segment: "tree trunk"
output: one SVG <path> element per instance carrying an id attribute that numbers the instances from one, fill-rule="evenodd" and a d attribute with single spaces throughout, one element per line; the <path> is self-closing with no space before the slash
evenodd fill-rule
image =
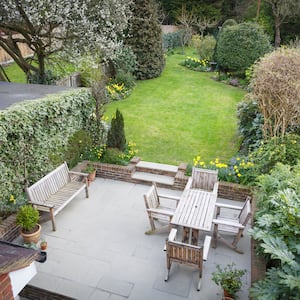
<path id="1" fill-rule="evenodd" d="M 281 23 L 279 17 L 275 17 L 275 48 L 278 48 L 279 47 L 281 42 L 280 31 L 280 27 Z"/>

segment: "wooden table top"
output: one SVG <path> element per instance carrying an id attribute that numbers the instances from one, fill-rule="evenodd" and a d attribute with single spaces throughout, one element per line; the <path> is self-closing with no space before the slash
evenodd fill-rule
<path id="1" fill-rule="evenodd" d="M 212 222 L 214 215 L 215 207 L 217 196 L 215 193 L 205 191 L 197 189 L 186 189 L 183 193 L 178 204 L 171 222 L 172 225 L 177 225 L 194 229 L 204 231 L 211 231 Z"/>

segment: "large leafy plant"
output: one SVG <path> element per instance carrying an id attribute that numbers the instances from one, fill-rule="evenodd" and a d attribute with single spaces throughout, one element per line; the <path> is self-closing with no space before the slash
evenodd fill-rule
<path id="1" fill-rule="evenodd" d="M 258 210 L 256 214 L 253 229 L 249 231 L 255 240 L 259 241 L 259 251 L 265 255 L 271 267 L 266 273 L 266 278 L 253 284 L 251 291 L 252 298 L 261 300 L 268 299 L 299 299 L 300 291 L 300 195 L 300 189 L 299 185 L 300 179 L 300 162 L 297 165 L 292 168 L 286 165 L 281 164 L 277 164 L 270 174 L 260 176 L 258 182 L 259 188 L 257 192 L 258 206 Z"/>

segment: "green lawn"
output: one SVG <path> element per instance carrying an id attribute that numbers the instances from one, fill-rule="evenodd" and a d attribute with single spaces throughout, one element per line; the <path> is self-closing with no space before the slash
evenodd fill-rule
<path id="1" fill-rule="evenodd" d="M 6 72 L 8 77 L 11 81 L 11 82 L 18 83 L 26 83 L 26 78 L 25 74 L 19 67 L 16 63 L 11 63 L 13 64 L 10 64 L 4 68 L 5 72 Z"/>
<path id="2" fill-rule="evenodd" d="M 217 157 L 225 162 L 237 153 L 239 146 L 239 141 L 237 135 L 237 122 L 236 111 L 237 103 L 241 101 L 245 93 L 242 89 L 226 85 L 211 79 L 213 73 L 200 73 L 189 70 L 178 64 L 184 59 L 185 55 L 176 54 L 168 57 L 166 67 L 161 77 L 138 82 L 131 95 L 127 99 L 109 104 L 106 108 L 105 115 L 111 118 L 117 108 L 121 111 L 124 117 L 126 137 L 128 141 L 132 141 L 137 144 L 138 154 L 143 160 L 177 165 L 181 162 L 191 162 L 197 154 L 205 161 L 213 160 Z"/>

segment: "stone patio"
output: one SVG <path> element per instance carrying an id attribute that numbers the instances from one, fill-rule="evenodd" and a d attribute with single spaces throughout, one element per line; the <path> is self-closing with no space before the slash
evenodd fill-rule
<path id="1" fill-rule="evenodd" d="M 90 186 L 90 198 L 86 200 L 84 192 L 70 203 L 61 213 L 56 216 L 57 231 L 53 232 L 50 220 L 42 224 L 42 238 L 48 241 L 47 260 L 44 264 L 37 263 L 38 272 L 29 285 L 77 299 L 92 300 L 104 299 L 115 300 L 119 299 L 142 300 L 151 300 L 155 299 L 170 300 L 184 299 L 197 300 L 201 299 L 218 300 L 222 298 L 222 290 L 211 279 L 211 274 L 215 269 L 216 264 L 225 265 L 234 261 L 238 267 L 247 269 L 247 273 L 243 278 L 243 288 L 238 294 L 240 300 L 247 300 L 251 277 L 250 270 L 250 238 L 246 235 L 240 240 L 239 247 L 245 252 L 242 256 L 219 242 L 217 249 L 210 248 L 208 259 L 204 264 L 201 292 L 197 292 L 196 288 L 198 273 L 195 269 L 179 265 L 172 265 L 169 281 L 164 283 L 166 268 L 164 244 L 169 232 L 165 231 L 151 235 L 144 234 L 149 228 L 149 224 L 142 195 L 149 189 L 148 185 L 138 184 L 101 178 L 97 178 Z M 180 195 L 181 191 L 164 189 L 160 188 L 162 192 L 176 195 Z M 230 200 L 219 199 L 217 201 L 234 202 Z M 15 242 L 21 242 L 19 237 Z"/>

